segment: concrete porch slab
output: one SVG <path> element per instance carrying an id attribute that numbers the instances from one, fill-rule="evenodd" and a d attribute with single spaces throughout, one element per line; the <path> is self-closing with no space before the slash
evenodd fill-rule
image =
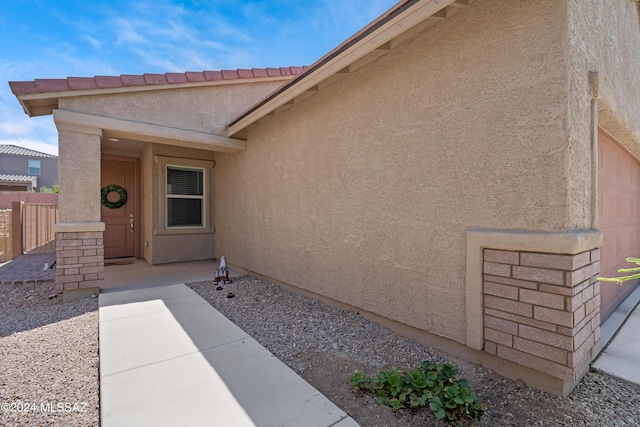
<path id="1" fill-rule="evenodd" d="M 102 290 L 117 289 L 128 287 L 145 288 L 172 284 L 193 282 L 207 280 L 213 280 L 215 271 L 219 266 L 219 262 L 212 260 L 196 261 L 165 264 L 150 266 L 143 260 L 137 259 L 133 264 L 105 266 L 105 280 Z M 243 274 L 229 268 L 229 275 L 232 280 L 242 276 Z"/>

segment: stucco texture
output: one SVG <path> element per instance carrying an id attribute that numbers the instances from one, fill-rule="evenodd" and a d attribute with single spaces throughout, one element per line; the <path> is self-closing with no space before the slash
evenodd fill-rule
<path id="1" fill-rule="evenodd" d="M 571 173 L 572 179 L 569 186 L 572 226 L 577 228 L 587 226 L 590 218 L 583 200 L 590 200 L 592 184 L 586 171 L 590 169 L 589 151 L 591 127 L 590 117 L 592 96 L 588 78 L 589 72 L 598 72 L 597 94 L 598 123 L 636 156 L 640 158 L 640 72 L 640 25 L 637 0 L 569 0 L 567 4 L 568 18 L 568 29 L 569 87 L 570 91 L 568 125 Z"/>
<path id="2" fill-rule="evenodd" d="M 100 145 L 101 131 L 97 129 L 74 127 L 70 127 L 58 124 L 59 140 L 59 206 L 60 222 L 64 223 L 83 222 L 95 222 L 100 221 L 100 200 L 98 196 L 101 187 L 100 176 L 100 164 L 101 160 Z"/>
<path id="3" fill-rule="evenodd" d="M 217 153 L 215 190 L 216 254 L 225 253 L 230 263 L 459 342 L 465 343 L 465 232 L 470 227 L 543 231 L 566 231 L 573 223 L 568 206 L 567 94 L 568 82 L 566 53 L 559 45 L 566 32 L 566 8 L 558 1 L 515 2 L 506 0 L 474 2 L 455 16 L 419 34 L 377 60 L 325 87 L 313 96 L 249 129 L 247 151 L 236 154 Z"/>
<path id="4" fill-rule="evenodd" d="M 105 117 L 121 119 L 207 133 L 221 133 L 228 122 L 247 108 L 277 87 L 281 85 L 283 81 L 269 81 L 267 82 L 230 84 L 204 87 L 172 89 L 80 97 L 60 98 L 59 103 L 60 109 Z"/>

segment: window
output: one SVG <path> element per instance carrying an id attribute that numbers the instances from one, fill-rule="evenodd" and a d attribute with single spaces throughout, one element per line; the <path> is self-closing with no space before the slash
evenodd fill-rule
<path id="1" fill-rule="evenodd" d="M 28 173 L 31 175 L 40 175 L 40 160 L 28 160 Z"/>
<path id="2" fill-rule="evenodd" d="M 190 168 L 171 166 L 167 166 L 166 170 L 167 186 L 166 190 L 167 206 L 167 227 L 200 227 L 204 226 L 203 218 L 204 198 L 204 169 L 200 168 Z"/>

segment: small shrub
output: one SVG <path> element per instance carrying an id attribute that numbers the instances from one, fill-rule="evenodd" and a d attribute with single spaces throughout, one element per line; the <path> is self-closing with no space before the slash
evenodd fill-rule
<path id="1" fill-rule="evenodd" d="M 465 420 L 480 419 L 484 412 L 481 404 L 475 393 L 470 389 L 467 380 L 456 378 L 458 371 L 455 367 L 449 364 L 441 364 L 437 365 L 426 360 L 420 367 L 407 373 L 394 368 L 390 371 L 380 371 L 374 379 L 367 378 L 362 372 L 355 371 L 351 378 L 350 382 L 354 389 L 364 392 L 371 392 L 375 394 L 377 403 L 390 406 L 394 411 L 405 408 L 412 409 L 417 409 L 428 406 L 438 419 L 444 419 L 461 424 Z"/>
<path id="2" fill-rule="evenodd" d="M 57 183 L 54 183 L 52 187 L 41 186 L 38 190 L 42 193 L 59 193 L 59 187 Z"/>
<path id="3" fill-rule="evenodd" d="M 362 390 L 368 388 L 368 386 L 371 380 L 369 378 L 365 377 L 363 373 L 356 370 L 352 376 L 351 377 L 350 382 L 353 387 L 358 390 Z"/>

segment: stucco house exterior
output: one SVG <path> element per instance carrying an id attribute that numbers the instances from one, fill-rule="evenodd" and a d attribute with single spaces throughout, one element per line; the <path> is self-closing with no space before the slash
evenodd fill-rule
<path id="1" fill-rule="evenodd" d="M 61 222 L 57 226 L 57 284 L 69 297 L 95 291 L 103 282 L 104 258 L 134 256 L 153 264 L 217 258 L 224 253 L 230 265 L 349 309 L 355 309 L 392 329 L 545 390 L 566 395 L 583 376 L 600 347 L 600 323 L 636 285 L 599 284 L 598 275 L 614 275 L 626 257 L 640 253 L 640 25 L 637 0 L 404 0 L 309 67 L 89 77 L 9 83 L 29 116 L 52 114 L 59 132 Z M 115 184 L 127 190 L 127 204 L 115 210 L 101 206 L 101 188 Z M 111 191 L 107 200 L 118 203 L 122 197 Z"/>
<path id="2" fill-rule="evenodd" d="M 56 156 L 34 150 L 7 144 L 0 144 L 0 191 L 38 191 L 42 186 L 51 187 L 58 181 L 58 160 Z"/>

